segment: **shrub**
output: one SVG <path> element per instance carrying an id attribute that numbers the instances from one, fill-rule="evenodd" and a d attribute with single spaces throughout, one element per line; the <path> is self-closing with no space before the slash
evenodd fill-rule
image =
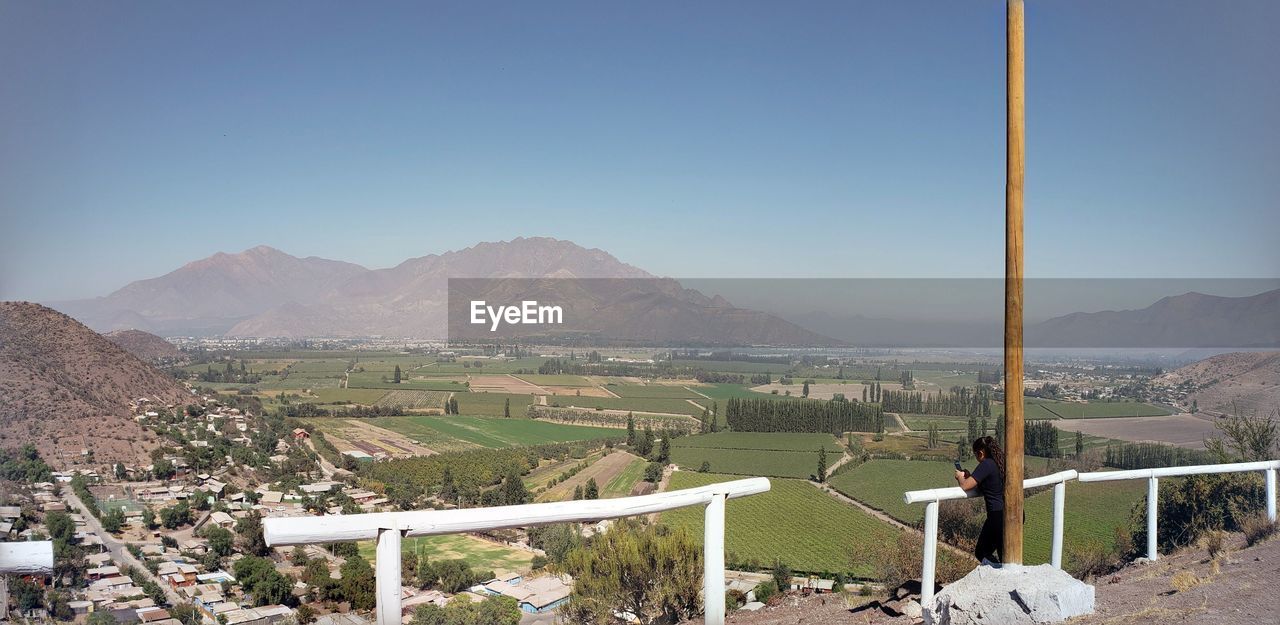
<path id="1" fill-rule="evenodd" d="M 1270 521 L 1263 513 L 1258 513 L 1244 518 L 1241 523 L 1241 529 L 1245 536 L 1247 546 L 1252 546 L 1276 534 L 1278 530 L 1277 523 Z"/>
<path id="2" fill-rule="evenodd" d="M 1162 485 L 1157 503 L 1159 524 L 1158 545 L 1161 552 L 1168 553 L 1197 543 L 1205 533 L 1213 530 L 1242 531 L 1242 524 L 1247 512 L 1257 510 L 1263 505 L 1264 491 L 1261 476 L 1249 474 L 1191 475 L 1182 480 Z M 1146 545 L 1146 497 L 1136 503 L 1132 517 L 1132 545 Z"/>
<path id="3" fill-rule="evenodd" d="M 756 600 L 762 603 L 768 604 L 771 599 L 779 595 L 778 587 L 775 581 L 771 579 L 762 582 L 757 585 L 754 590 Z"/>
<path id="4" fill-rule="evenodd" d="M 1220 530 L 1214 530 L 1209 532 L 1204 536 L 1203 543 L 1208 553 L 1210 559 L 1216 559 L 1223 551 L 1225 533 Z"/>
<path id="5" fill-rule="evenodd" d="M 1092 539 L 1079 546 L 1068 547 L 1065 554 L 1065 570 L 1075 578 L 1085 580 L 1107 574 L 1119 566 L 1119 555 L 1113 550 L 1106 547 L 1100 540 Z"/>
<path id="6" fill-rule="evenodd" d="M 878 579 L 886 589 L 892 591 L 908 581 L 919 579 L 923 554 L 923 537 L 915 532 L 902 532 L 896 542 L 886 542 L 877 544 L 865 553 L 854 553 L 854 567 L 870 559 Z M 938 550 L 935 574 L 935 581 L 940 584 L 946 584 L 963 577 L 977 565 L 976 559 L 966 554 L 962 555 L 944 547 Z"/>

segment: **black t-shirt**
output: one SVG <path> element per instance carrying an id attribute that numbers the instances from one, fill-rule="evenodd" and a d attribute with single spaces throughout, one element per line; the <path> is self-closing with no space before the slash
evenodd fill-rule
<path id="1" fill-rule="evenodd" d="M 990 458 L 984 458 L 970 475 L 977 483 L 977 489 L 984 498 L 987 512 L 1003 511 L 1003 478 L 995 461 Z"/>

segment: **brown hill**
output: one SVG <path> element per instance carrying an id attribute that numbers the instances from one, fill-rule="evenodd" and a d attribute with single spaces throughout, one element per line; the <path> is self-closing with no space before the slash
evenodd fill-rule
<path id="1" fill-rule="evenodd" d="M 56 467 L 86 461 L 80 455 L 82 448 L 91 451 L 93 466 L 119 461 L 141 463 L 156 444 L 156 437 L 131 420 L 131 403 L 144 397 L 163 405 L 181 405 L 192 397 L 178 382 L 71 318 L 44 306 L 25 302 L 0 302 L 0 445 L 10 447 L 29 442 L 35 444 L 45 458 Z"/>
<path id="2" fill-rule="evenodd" d="M 263 337 L 377 336 L 443 338 L 447 333 L 448 280 L 452 278 L 520 279 L 566 278 L 653 279 L 652 275 L 601 250 L 585 248 L 569 241 L 537 237 L 482 243 L 457 251 L 412 258 L 388 269 L 370 270 L 351 264 L 315 258 L 300 259 L 264 246 L 233 255 L 221 254 L 195 262 L 159 278 L 132 283 L 105 298 L 59 303 L 56 307 L 103 331 L 124 326 L 148 329 L 165 328 L 175 334 Z M 728 302 L 682 288 L 673 280 L 642 280 L 630 287 L 641 291 L 625 301 L 610 300 L 600 335 L 635 341 L 711 343 L 716 344 L 830 345 L 835 341 L 768 314 L 732 307 Z M 661 323 L 661 328 L 646 328 L 627 320 Z"/>
<path id="3" fill-rule="evenodd" d="M 186 355 L 174 345 L 160 337 L 140 330 L 130 329 L 113 331 L 103 335 L 109 340 L 132 354 L 145 361 L 154 364 L 161 364 L 181 362 L 186 360 Z"/>
<path id="4" fill-rule="evenodd" d="M 1238 412 L 1247 415 L 1271 415 L 1280 409 L 1280 352 L 1236 352 L 1217 355 L 1177 369 L 1162 375 L 1158 380 L 1171 384 L 1190 382 L 1196 386 L 1196 390 L 1187 397 L 1188 406 L 1193 399 L 1200 409 L 1211 413 L 1232 414 Z"/>
<path id="5" fill-rule="evenodd" d="M 1027 328 L 1027 343 L 1037 347 L 1059 347 L 1230 348 L 1272 348 L 1280 346 L 1280 288 L 1244 297 L 1221 297 L 1192 292 L 1164 298 L 1143 309 L 1115 311 L 1079 312 L 1047 320 Z"/>

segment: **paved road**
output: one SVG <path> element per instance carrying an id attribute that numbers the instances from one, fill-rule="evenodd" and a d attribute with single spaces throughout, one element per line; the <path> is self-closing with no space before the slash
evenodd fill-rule
<path id="1" fill-rule="evenodd" d="M 112 555 L 113 560 L 123 568 L 127 566 L 131 566 L 140 571 L 142 575 L 154 582 L 160 587 L 171 604 L 185 603 L 169 586 L 151 574 L 144 564 L 132 555 L 124 544 L 104 530 L 98 518 L 92 514 L 69 486 L 63 486 L 62 493 L 65 501 L 74 509 L 83 516 L 89 528 L 100 538 L 107 549 Z"/>

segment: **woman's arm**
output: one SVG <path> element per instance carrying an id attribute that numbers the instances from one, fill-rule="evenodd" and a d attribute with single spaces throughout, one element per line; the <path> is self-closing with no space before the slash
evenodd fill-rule
<path id="1" fill-rule="evenodd" d="M 977 487 L 978 483 L 971 475 L 963 471 L 956 471 L 955 473 L 956 481 L 960 488 L 967 491 L 972 490 Z"/>

